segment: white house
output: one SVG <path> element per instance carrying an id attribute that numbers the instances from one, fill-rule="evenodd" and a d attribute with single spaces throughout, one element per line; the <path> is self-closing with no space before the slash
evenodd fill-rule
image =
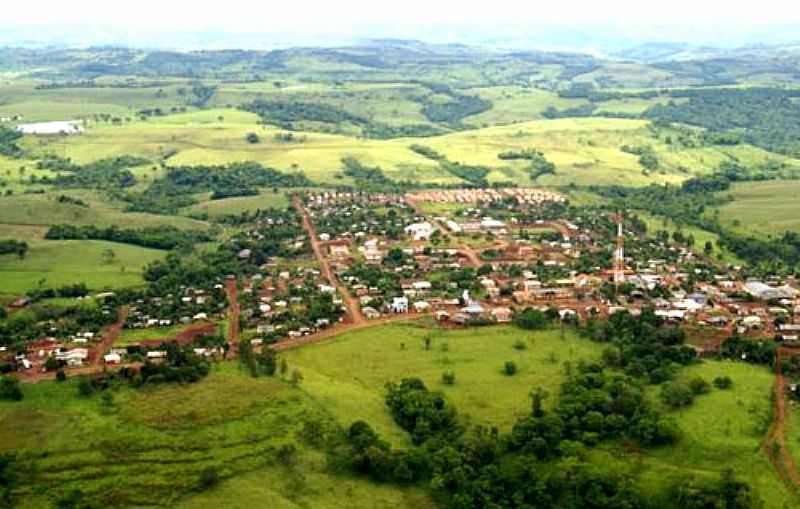
<path id="1" fill-rule="evenodd" d="M 392 312 L 397 313 L 407 313 L 409 304 L 408 298 L 404 297 L 394 297 L 392 302 L 391 307 Z"/>
<path id="2" fill-rule="evenodd" d="M 406 234 L 411 236 L 416 241 L 429 240 L 435 229 L 432 224 L 425 222 L 415 223 L 406 226 L 404 230 Z"/>

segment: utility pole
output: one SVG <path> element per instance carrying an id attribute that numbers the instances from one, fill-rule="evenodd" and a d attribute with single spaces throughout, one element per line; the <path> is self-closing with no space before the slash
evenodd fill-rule
<path id="1" fill-rule="evenodd" d="M 616 215 L 617 227 L 617 231 L 616 248 L 614 254 L 614 259 L 613 278 L 615 287 L 617 287 L 625 281 L 625 269 L 624 246 L 623 219 L 623 215 L 621 211 Z"/>

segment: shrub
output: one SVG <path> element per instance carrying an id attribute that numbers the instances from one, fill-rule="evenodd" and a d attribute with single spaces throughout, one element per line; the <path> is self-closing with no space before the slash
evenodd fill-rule
<path id="1" fill-rule="evenodd" d="M 716 388 L 724 390 L 728 389 L 732 387 L 733 382 L 731 378 L 727 376 L 720 376 L 713 379 L 713 383 Z"/>
<path id="2" fill-rule="evenodd" d="M 446 385 L 454 385 L 456 376 L 455 377 L 455 373 L 452 371 L 445 371 L 442 375 L 442 383 Z"/>
<path id="3" fill-rule="evenodd" d="M 527 349 L 527 345 L 523 340 L 519 339 L 514 342 L 513 347 L 514 349 L 519 350 L 525 350 Z"/>
<path id="4" fill-rule="evenodd" d="M 517 372 L 517 366 L 515 362 L 511 361 L 507 361 L 505 362 L 503 371 L 505 375 L 510 376 L 514 376 Z"/>
<path id="5" fill-rule="evenodd" d="M 688 384 L 681 382 L 671 382 L 663 385 L 660 396 L 664 404 L 672 408 L 678 408 L 690 405 L 693 401 L 694 397 L 694 393 L 692 389 Z"/>
<path id="6" fill-rule="evenodd" d="M 0 400 L 19 401 L 23 399 L 23 394 L 20 387 L 19 381 L 15 378 L 9 377 L 2 377 L 0 380 Z"/>
<path id="7" fill-rule="evenodd" d="M 199 487 L 202 489 L 208 489 L 213 487 L 218 484 L 220 480 L 218 470 L 214 467 L 207 467 L 201 471 L 199 481 Z"/>
<path id="8" fill-rule="evenodd" d="M 65 381 L 67 380 L 67 376 L 63 369 L 59 369 L 56 373 L 56 381 L 61 382 Z"/>
<path id="9" fill-rule="evenodd" d="M 708 382 L 704 379 L 700 377 L 696 377 L 689 381 L 689 386 L 693 394 L 698 395 L 708 393 L 710 389 Z"/>

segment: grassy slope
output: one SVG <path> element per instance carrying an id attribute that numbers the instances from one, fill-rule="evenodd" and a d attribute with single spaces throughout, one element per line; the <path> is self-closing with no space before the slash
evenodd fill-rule
<path id="1" fill-rule="evenodd" d="M 383 400 L 384 383 L 410 376 L 419 376 L 432 389 L 443 391 L 461 414 L 469 417 L 473 422 L 495 425 L 507 431 L 515 419 L 529 410 L 528 392 L 534 387 L 543 387 L 553 394 L 557 393 L 563 374 L 563 362 L 570 361 L 573 365 L 580 360 L 599 357 L 600 345 L 578 339 L 568 332 L 564 340 L 558 331 L 532 333 L 505 326 L 449 331 L 436 331 L 409 324 L 395 324 L 345 334 L 329 342 L 291 352 L 287 356 L 290 366 L 299 366 L 305 377 L 303 388 L 341 420 L 349 422 L 360 418 L 374 424 L 381 432 L 396 440 L 405 440 L 386 412 Z M 503 364 L 509 360 L 515 361 L 519 369 L 517 376 L 507 377 L 502 372 Z M 441 383 L 441 374 L 449 370 L 456 374 L 456 385 L 446 386 Z M 428 333 L 433 337 L 431 351 L 424 350 L 423 339 Z M 522 340 L 528 348 L 519 351 L 513 347 L 516 340 Z"/>
<path id="2" fill-rule="evenodd" d="M 800 231 L 800 203 L 797 199 L 800 188 L 800 181 L 766 181 L 742 183 L 734 185 L 730 194 L 735 200 L 719 208 L 719 218 L 723 225 L 741 233 L 765 237 L 770 235 L 779 236 L 785 231 Z M 738 220 L 738 227 L 734 224 Z"/>
<path id="3" fill-rule="evenodd" d="M 98 395 L 88 399 L 78 397 L 74 380 L 63 384 L 51 382 L 24 386 L 25 400 L 19 403 L 0 402 L 0 453 L 13 449 L 24 454 L 26 465 L 37 468 L 35 474 L 27 475 L 21 494 L 28 508 L 52 507 L 54 500 L 77 488 L 100 504 L 160 506 L 175 507 L 184 493 L 195 492 L 200 474 L 205 468 L 215 468 L 223 479 L 232 479 L 213 490 L 186 500 L 186 507 L 357 507 L 431 508 L 431 503 L 420 490 L 375 486 L 360 480 L 332 476 L 325 471 L 319 454 L 300 446 L 297 468 L 284 467 L 274 459 L 274 448 L 296 441 L 295 433 L 306 419 L 326 412 L 303 393 L 274 378 L 254 379 L 240 372 L 233 363 L 216 366 L 208 379 L 188 386 L 167 386 L 138 390 L 124 388 L 114 391 L 114 405 L 104 405 Z"/>
<path id="4" fill-rule="evenodd" d="M 659 216 L 658 217 L 642 212 L 637 212 L 638 217 L 646 222 L 649 235 L 654 235 L 656 231 L 663 230 L 668 231 L 671 238 L 675 231 L 680 231 L 685 235 L 693 235 L 695 239 L 694 251 L 702 252 L 706 242 L 711 242 L 714 247 L 714 252 L 713 256 L 716 257 L 721 254 L 721 260 L 730 264 L 742 264 L 743 262 L 738 257 L 726 250 L 720 251 L 717 242 L 719 237 L 717 234 L 689 225 L 682 225 L 679 227 L 669 219 Z"/>
<path id="5" fill-rule="evenodd" d="M 766 433 L 770 417 L 770 398 L 774 377 L 768 369 L 743 363 L 724 361 L 707 361 L 682 371 L 680 377 L 687 379 L 699 375 L 710 383 L 716 376 L 729 375 L 734 381 L 733 389 L 724 391 L 713 388 L 709 394 L 700 396 L 686 409 L 673 413 L 682 431 L 682 439 L 674 446 L 655 450 L 641 456 L 645 479 L 654 484 L 665 485 L 677 474 L 693 473 L 701 478 L 714 477 L 724 468 L 732 468 L 744 479 L 748 480 L 764 500 L 768 509 L 795 506 L 799 501 L 786 490 L 759 447 Z"/>
<path id="6" fill-rule="evenodd" d="M 261 191 L 259 195 L 255 196 L 236 197 L 218 200 L 208 200 L 209 193 L 206 194 L 201 202 L 183 209 L 182 213 L 187 214 L 206 214 L 210 217 L 220 216 L 230 214 L 239 214 L 248 211 L 253 211 L 257 209 L 276 208 L 285 208 L 289 203 L 288 197 L 282 192 L 274 193 L 270 191 Z"/>
<path id="7" fill-rule="evenodd" d="M 52 241 L 43 239 L 45 228 L 39 227 L 0 225 L 0 238 L 14 238 L 27 241 L 30 248 L 25 258 L 21 259 L 14 255 L 0 255 L 0 293 L 19 294 L 38 286 L 39 280 L 45 280 L 44 287 L 54 287 L 83 282 L 93 289 L 126 287 L 143 283 L 141 272 L 145 265 L 164 256 L 164 251 L 142 248 L 137 246 L 101 241 Z M 108 248 L 115 252 L 115 259 L 110 263 L 106 263 L 103 254 Z"/>

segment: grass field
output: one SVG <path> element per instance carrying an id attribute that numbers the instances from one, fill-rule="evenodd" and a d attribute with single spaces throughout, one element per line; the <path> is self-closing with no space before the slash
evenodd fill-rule
<path id="1" fill-rule="evenodd" d="M 408 149 L 412 143 L 423 143 L 443 153 L 452 161 L 490 166 L 494 171 L 488 176 L 490 181 L 511 180 L 523 185 L 531 185 L 525 163 L 521 161 L 500 161 L 496 155 L 503 151 L 536 148 L 557 165 L 557 174 L 543 177 L 536 183 L 545 185 L 588 184 L 646 185 L 652 183 L 678 182 L 693 175 L 711 172 L 723 160 L 733 156 L 745 163 L 765 161 L 775 155 L 746 146 L 720 148 L 714 147 L 678 151 L 651 136 L 645 121 L 607 118 L 587 118 L 531 121 L 458 132 L 421 139 L 370 140 L 343 135 L 308 132 L 299 134 L 306 137 L 305 142 L 285 143 L 272 138 L 280 129 L 260 126 L 255 115 L 237 110 L 215 109 L 159 117 L 117 126 L 100 125 L 89 128 L 84 135 L 65 138 L 29 139 L 24 143 L 36 154 L 51 152 L 82 162 L 133 153 L 156 161 L 168 150 L 178 151 L 169 161 L 171 165 L 218 164 L 251 160 L 285 171 L 302 170 L 312 179 L 325 183 L 340 183 L 341 158 L 351 156 L 370 166 L 379 166 L 391 178 L 443 183 L 459 182 L 457 178 L 440 169 L 435 163 Z M 644 175 L 637 157 L 619 150 L 623 144 L 651 145 L 661 161 L 661 171 Z M 257 132 L 262 140 L 257 144 L 248 144 L 244 139 L 248 132 Z"/>
<path id="2" fill-rule="evenodd" d="M 735 184 L 729 194 L 733 197 L 733 201 L 719 208 L 719 219 L 724 226 L 738 232 L 761 237 L 780 236 L 786 231 L 800 232 L 800 202 L 797 198 L 800 193 L 800 181 L 780 181 L 751 182 Z"/>
<path id="3" fill-rule="evenodd" d="M 433 506 L 421 489 L 380 486 L 327 473 L 321 455 L 300 444 L 295 465 L 279 462 L 275 450 L 282 445 L 297 442 L 295 434 L 307 419 L 325 418 L 325 409 L 304 393 L 275 378 L 253 378 L 240 372 L 234 363 L 217 364 L 206 381 L 185 386 L 164 386 L 138 390 L 124 388 L 114 389 L 111 404 L 96 396 L 79 398 L 75 381 L 60 384 L 52 382 L 24 386 L 25 399 L 18 403 L 0 402 L 0 452 L 16 449 L 24 468 L 36 469 L 24 477 L 20 494 L 29 508 L 52 508 L 55 502 L 76 489 L 103 506 L 220 507 L 373 507 L 423 509 Z M 189 498 L 185 496 L 199 493 L 200 472 L 211 467 L 223 480 L 218 487 Z"/>
<path id="4" fill-rule="evenodd" d="M 717 258 L 726 263 L 733 264 L 742 264 L 743 262 L 734 254 L 726 250 L 720 250 L 717 244 L 719 237 L 717 234 L 689 225 L 677 225 L 667 218 L 653 216 L 643 212 L 637 212 L 637 216 L 644 221 L 647 226 L 648 235 L 653 235 L 660 230 L 665 230 L 672 236 L 677 230 L 687 236 L 692 235 L 695 239 L 694 251 L 702 252 L 706 242 L 711 242 L 714 247 L 714 252 L 712 256 Z"/>
<path id="5" fill-rule="evenodd" d="M 279 192 L 275 193 L 270 191 L 261 191 L 259 195 L 255 196 L 236 197 L 218 200 L 209 200 L 207 195 L 202 197 L 202 201 L 190 207 L 185 208 L 181 212 L 186 215 L 207 214 L 209 218 L 231 214 L 240 214 L 247 211 L 254 211 L 258 209 L 275 208 L 284 208 L 289 205 L 289 200 L 285 193 Z"/>
<path id="6" fill-rule="evenodd" d="M 744 363 L 727 361 L 705 361 L 681 371 L 680 377 L 686 379 L 699 375 L 710 383 L 716 376 L 727 375 L 735 382 L 731 390 L 720 390 L 713 388 L 709 394 L 698 396 L 690 407 L 673 413 L 682 432 L 681 440 L 674 446 L 657 449 L 643 454 L 638 461 L 643 469 L 644 479 L 653 484 L 664 486 L 681 473 L 693 473 L 702 479 L 717 477 L 724 468 L 732 468 L 738 475 L 747 480 L 764 500 L 767 508 L 781 509 L 787 507 L 796 507 L 800 500 L 785 488 L 760 447 L 770 422 L 770 395 L 775 377 L 769 369 Z"/>
<path id="7" fill-rule="evenodd" d="M 371 423 L 382 433 L 401 443 L 407 440 L 407 435 L 401 433 L 386 412 L 383 399 L 384 383 L 410 376 L 420 377 L 431 389 L 443 391 L 460 413 L 475 423 L 493 425 L 507 431 L 515 419 L 529 411 L 530 402 L 528 394 L 533 387 L 541 387 L 556 395 L 563 377 L 563 363 L 568 361 L 575 365 L 579 360 L 599 358 L 601 346 L 578 338 L 568 331 L 563 340 L 557 330 L 533 333 L 506 326 L 501 326 L 450 331 L 430 329 L 414 324 L 392 324 L 344 334 L 331 341 L 287 353 L 288 365 L 300 367 L 305 377 L 303 389 L 341 420 L 346 422 L 363 419 Z M 517 362 L 518 374 L 509 378 L 502 373 L 504 363 L 510 360 Z M 454 371 L 457 382 L 453 386 L 442 385 L 441 378 L 443 371 Z M 427 334 L 432 337 L 431 350 L 425 351 L 422 340 Z M 516 341 L 521 341 L 527 349 L 521 350 L 513 348 Z"/>
<path id="8" fill-rule="evenodd" d="M 124 244 L 100 241 L 60 241 L 43 239 L 45 228 L 39 227 L 8 225 L 0 224 L 0 238 L 13 238 L 27 241 L 30 249 L 23 260 L 14 255 L 0 255 L 0 293 L 21 294 L 40 285 L 47 287 L 56 287 L 83 282 L 92 289 L 115 288 L 138 285 L 143 283 L 141 272 L 145 265 L 164 256 L 166 252 Z M 113 260 L 106 257 L 105 252 L 110 249 L 114 254 Z"/>
<path id="9" fill-rule="evenodd" d="M 107 226 L 115 225 L 130 228 L 137 228 L 167 225 L 185 229 L 205 229 L 209 227 L 208 223 L 184 217 L 143 213 L 123 212 L 121 208 L 123 204 L 111 204 L 97 192 L 85 190 L 54 190 L 43 194 L 22 194 L 0 197 L 0 224 L 33 226 L 63 224 Z M 85 202 L 89 207 L 68 203 L 63 203 L 56 200 L 62 195 L 79 199 Z"/>

